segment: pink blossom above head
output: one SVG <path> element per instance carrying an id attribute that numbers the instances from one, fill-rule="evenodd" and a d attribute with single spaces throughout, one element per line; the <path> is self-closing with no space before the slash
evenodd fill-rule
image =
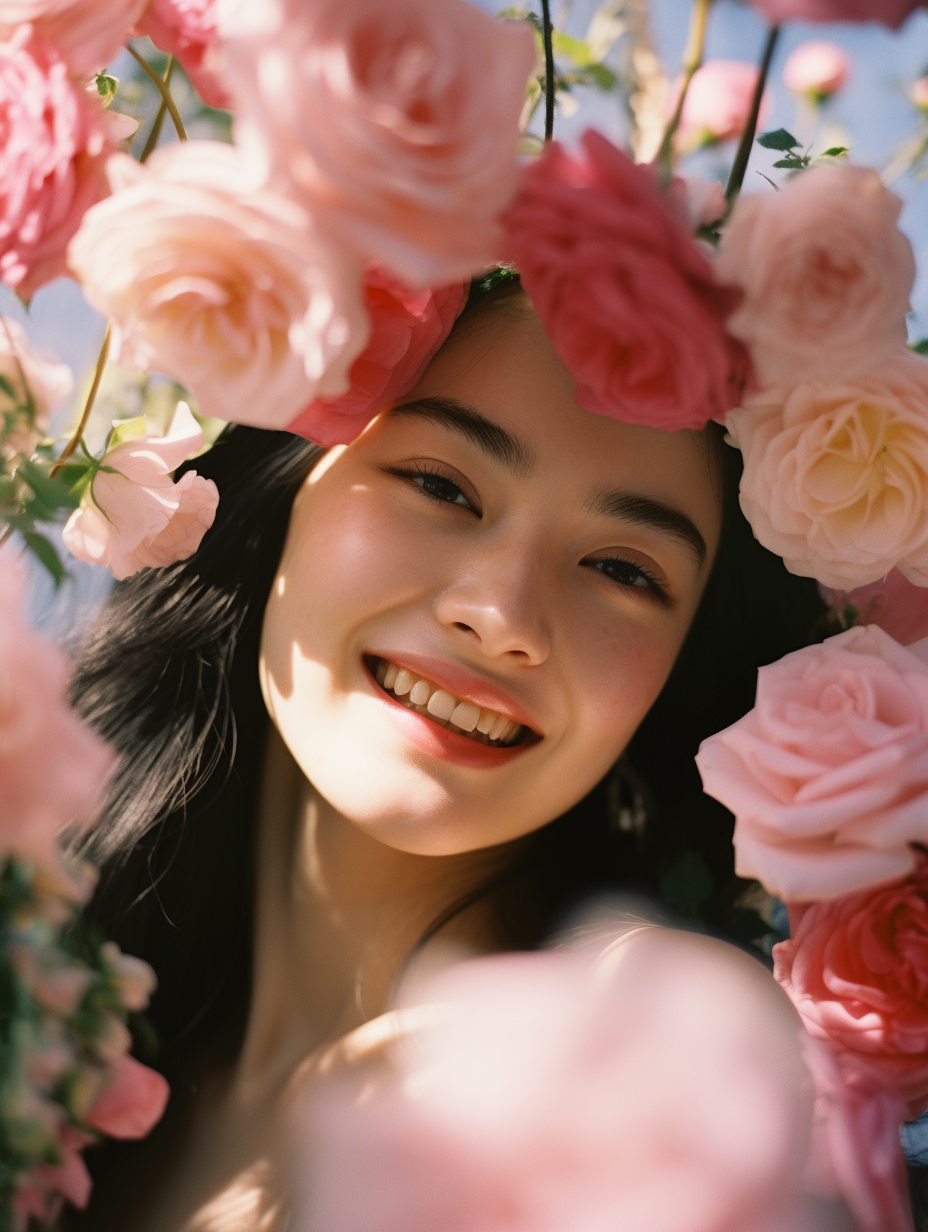
<path id="1" fill-rule="evenodd" d="M 684 149 L 692 149 L 740 137 L 746 123 L 758 77 L 758 67 L 749 63 L 730 60 L 708 60 L 693 75 L 685 100 L 676 139 Z M 760 125 L 770 110 L 769 96 L 765 93 L 761 104 Z M 682 82 L 678 82 L 670 101 L 670 111 L 676 106 Z"/>
<path id="2" fill-rule="evenodd" d="M 120 444 L 104 455 L 101 469 L 93 478 L 89 492 L 71 516 L 62 534 L 67 549 L 78 559 L 107 566 L 116 578 L 122 580 L 143 568 L 164 566 L 192 555 L 212 523 L 219 497 L 215 484 L 188 470 L 175 484 L 170 475 L 178 465 L 202 450 L 203 434 L 185 403 L 179 403 L 166 437 L 143 435 Z"/>
<path id="3" fill-rule="evenodd" d="M 210 107 L 225 109 L 232 103 L 214 61 L 217 38 L 215 0 L 151 0 L 135 27 L 138 36 L 147 35 L 159 49 L 175 57 L 181 64 L 203 101 Z"/>
<path id="4" fill-rule="evenodd" d="M 467 284 L 456 284 L 430 291 L 412 291 L 383 271 L 371 269 L 365 277 L 365 307 L 371 323 L 371 336 L 367 347 L 355 361 L 349 373 L 351 388 L 338 399 L 316 399 L 287 426 L 290 431 L 325 446 L 352 441 L 377 412 L 413 388 L 431 359 L 447 337 L 467 298 Z"/>
<path id="5" fill-rule="evenodd" d="M 0 41 L 8 41 L 15 36 L 18 27 L 29 22 L 36 37 L 54 47 L 76 78 L 87 77 L 106 68 L 123 47 L 132 26 L 144 9 L 149 0 L 0 0 Z"/>
<path id="6" fill-rule="evenodd" d="M 501 237 L 497 217 L 516 191 L 519 120 L 536 55 L 533 33 L 522 23 L 498 21 L 465 0 L 322 0 L 309 6 L 301 0 L 264 0 L 259 11 L 247 0 L 217 0 L 217 14 L 229 86 L 235 97 L 236 137 L 277 184 L 325 220 L 344 246 L 414 286 L 439 286 L 465 278 L 493 263 Z"/>
<path id="7" fill-rule="evenodd" d="M 574 400 L 586 410 L 623 421 L 671 430 L 703 428 L 710 418 L 720 419 L 739 398 L 750 367 L 744 351 L 725 331 L 725 320 L 739 300 L 736 290 L 719 284 L 671 202 L 669 209 L 658 196 L 652 171 L 638 166 L 595 131 L 583 135 L 581 153 L 575 156 L 553 142 L 541 157 L 524 169 L 521 193 L 502 219 L 506 228 L 504 256 L 514 263 L 555 350 L 577 384 Z"/>
<path id="8" fill-rule="evenodd" d="M 831 42 L 816 40 L 802 43 L 791 52 L 783 66 L 783 80 L 787 87 L 795 93 L 811 97 L 816 102 L 822 101 L 837 92 L 847 83 L 852 67 L 850 59 L 841 47 Z"/>
<path id="9" fill-rule="evenodd" d="M 112 1076 L 95 1101 L 85 1118 L 87 1124 L 111 1137 L 121 1139 L 139 1139 L 146 1136 L 163 1115 L 170 1092 L 166 1081 L 161 1074 L 142 1064 L 129 1055 L 123 1055 L 112 1066 Z"/>
<path id="10" fill-rule="evenodd" d="M 104 165 L 112 148 L 102 107 L 70 79 L 68 67 L 51 46 L 30 37 L 29 27 L 22 27 L 10 42 L 0 42 L 0 278 L 23 298 L 29 298 L 40 286 L 68 272 L 64 253 L 86 210 L 108 193 Z"/>
<path id="11" fill-rule="evenodd" d="M 790 902 L 831 900 L 908 875 L 917 863 L 912 844 L 928 842 L 928 666 L 874 625 L 852 629 L 759 669 L 755 707 L 732 726 L 702 742 L 696 759 L 705 791 L 734 813 L 736 870 L 740 876 L 758 878 L 771 894 Z"/>
<path id="12" fill-rule="evenodd" d="M 877 624 L 904 647 L 928 637 L 928 588 L 916 585 L 906 579 L 898 569 L 893 569 L 882 580 L 848 591 L 831 589 L 824 587 L 819 588 L 823 598 L 837 618 L 841 618 L 849 604 L 856 609 L 855 625 Z"/>
<path id="13" fill-rule="evenodd" d="M 877 21 L 891 28 L 898 28 L 916 8 L 922 7 L 922 0 L 749 0 L 753 7 L 764 17 L 773 24 L 796 20 L 815 22 L 827 22 L 844 21 L 856 22 Z"/>
<path id="14" fill-rule="evenodd" d="M 885 187 L 875 171 L 848 164 L 815 166 L 790 180 L 779 192 L 740 197 L 720 241 L 716 270 L 719 278 L 742 287 L 745 296 L 728 323 L 729 329 L 749 346 L 757 375 L 762 385 L 791 384 L 810 377 L 848 377 L 878 362 L 907 339 L 905 321 L 916 268 L 910 243 L 897 226 L 902 201 Z"/>

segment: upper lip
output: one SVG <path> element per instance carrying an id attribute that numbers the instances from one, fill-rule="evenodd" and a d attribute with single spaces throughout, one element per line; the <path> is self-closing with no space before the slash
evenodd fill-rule
<path id="1" fill-rule="evenodd" d="M 374 650 L 371 654 L 428 679 L 458 698 L 495 711 L 539 734 L 538 726 L 531 716 L 506 692 L 457 665 L 422 655 L 400 651 Z"/>

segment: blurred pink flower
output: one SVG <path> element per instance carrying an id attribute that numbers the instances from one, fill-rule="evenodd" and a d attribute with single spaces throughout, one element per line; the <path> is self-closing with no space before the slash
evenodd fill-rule
<path id="1" fill-rule="evenodd" d="M 787 901 L 831 900 L 908 875 L 917 864 L 912 844 L 928 842 L 928 666 L 874 625 L 854 629 L 792 653 L 759 671 L 755 707 L 737 723 L 702 742 L 696 759 L 705 791 L 735 813 L 736 872 L 741 876 L 758 878 L 769 892 Z"/>
<path id="2" fill-rule="evenodd" d="M 922 6 L 922 0 L 750 0 L 751 5 L 773 24 L 796 20 L 819 22 L 850 21 L 859 22 L 876 21 L 895 29 L 917 8 Z"/>
<path id="3" fill-rule="evenodd" d="M 122 1004 L 128 1010 L 139 1011 L 147 1006 L 149 999 L 157 984 L 154 972 L 147 962 L 130 955 L 124 954 L 114 942 L 108 941 L 101 946 L 101 954 L 116 979 Z"/>
<path id="4" fill-rule="evenodd" d="M 0 390 L 0 413 L 6 417 L 3 452 L 9 462 L 19 453 L 31 456 L 37 443 L 46 434 L 49 413 L 62 405 L 70 394 L 73 382 L 70 368 L 51 354 L 36 350 L 19 321 L 9 317 L 0 317 L 0 373 L 12 386 L 16 395 L 15 400 Z M 27 391 L 33 401 L 33 415 L 14 409 L 26 401 Z"/>
<path id="5" fill-rule="evenodd" d="M 383 271 L 371 268 L 365 278 L 365 307 L 371 323 L 371 338 L 365 350 L 355 361 L 349 374 L 351 388 L 338 399 L 317 399 L 307 407 L 287 426 L 288 430 L 325 446 L 352 441 L 377 412 L 413 388 L 427 365 L 447 337 L 467 298 L 467 285 L 458 283 L 431 291 L 413 291 Z"/>
<path id="6" fill-rule="evenodd" d="M 903 646 L 909 646 L 928 636 L 928 588 L 911 583 L 896 568 L 879 581 L 848 591 L 819 587 L 822 596 L 836 617 L 840 618 L 848 605 L 852 605 L 857 611 L 854 625 L 876 624 Z"/>
<path id="7" fill-rule="evenodd" d="M 725 320 L 740 299 L 736 290 L 717 284 L 713 271 L 676 214 L 673 198 L 667 205 L 658 194 L 652 170 L 639 166 L 592 129 L 582 137 L 582 152 L 570 154 L 557 143 L 550 144 L 542 156 L 524 168 L 521 193 L 505 215 L 505 257 L 514 262 L 557 354 L 577 383 L 574 399 L 584 409 L 620 420 L 671 430 L 703 428 L 709 418 L 722 419 L 730 406 L 736 405 L 749 366 L 743 350 L 725 331 Z"/>
<path id="8" fill-rule="evenodd" d="M 533 32 L 523 23 L 498 21 L 465 0 L 321 0 L 309 6 L 301 0 L 218 0 L 217 11 L 229 86 L 235 96 L 236 136 L 273 178 L 336 232 L 344 245 L 414 286 L 438 286 L 467 277 L 493 262 L 501 238 L 497 218 L 516 190 L 519 119 L 536 56 Z"/>
<path id="9" fill-rule="evenodd" d="M 35 36 L 54 47 L 76 78 L 87 77 L 107 67 L 123 47 L 133 25 L 149 0 L 0 0 L 0 42 L 14 39 L 18 27 L 25 23 L 31 23 Z"/>
<path id="10" fill-rule="evenodd" d="M 71 711 L 67 698 L 69 665 L 61 650 L 28 627 L 20 613 L 23 600 L 23 573 L 8 554 L 0 554 L 0 820 L 0 854 L 14 853 L 57 868 L 56 839 L 61 828 L 70 822 L 92 823 L 102 802 L 103 790 L 114 760 L 111 750 Z"/>
<path id="11" fill-rule="evenodd" d="M 928 860 L 922 857 L 914 873 L 900 881 L 828 902 L 813 903 L 803 911 L 790 939 L 774 947 L 775 975 L 793 1001 L 811 1035 L 843 1050 L 862 1055 L 888 1086 L 907 1106 L 906 1120 L 916 1118 L 928 1105 Z"/>
<path id="12" fill-rule="evenodd" d="M 204 416 L 281 429 L 315 396 L 338 397 L 348 389 L 348 371 L 368 341 L 369 326 L 361 301 L 361 261 L 341 251 L 302 208 L 275 191 L 249 186 L 239 151 L 219 141 L 191 141 L 158 149 L 143 168 L 126 155 L 113 156 L 108 166 L 115 194 L 88 212 L 69 249 L 69 261 L 90 301 L 113 322 L 114 356 L 122 365 L 162 371 L 190 390 Z"/>
<path id="13" fill-rule="evenodd" d="M 565 1229 L 635 1228 L 637 1232 L 702 1232 L 732 1227 L 742 1232 L 789 1227 L 809 1139 L 812 1090 L 800 1056 L 798 1023 L 787 999 L 759 964 L 722 942 L 668 930 L 644 927 L 615 942 L 600 955 L 566 951 L 476 959 L 448 971 L 421 993 L 431 1004 L 432 1022 L 399 1042 L 396 1080 L 355 1102 L 353 1086 L 334 1086 L 317 1104 L 308 1149 L 305 1203 L 295 1228 L 326 1232 L 559 1232 Z"/>
<path id="14" fill-rule="evenodd" d="M 0 279 L 27 300 L 40 286 L 66 273 L 65 250 L 86 209 L 108 193 L 104 163 L 111 150 L 103 108 L 70 79 L 68 67 L 51 46 L 30 37 L 30 28 L 24 25 L 9 42 L 0 42 Z"/>
<path id="15" fill-rule="evenodd" d="M 158 48 L 174 56 L 181 64 L 203 101 L 210 107 L 229 108 L 231 102 L 211 54 L 214 50 L 217 39 L 215 0 L 151 0 L 136 27 L 138 35 L 147 35 Z"/>
<path id="16" fill-rule="evenodd" d="M 795 93 L 810 97 L 815 103 L 820 103 L 841 89 L 846 84 L 852 69 L 851 60 L 841 47 L 834 43 L 825 41 L 809 41 L 799 45 L 790 53 L 783 67 L 783 80 L 787 87 Z"/>
<path id="17" fill-rule="evenodd" d="M 170 1093 L 168 1085 L 163 1076 L 126 1054 L 112 1066 L 113 1075 L 84 1118 L 87 1124 L 111 1137 L 121 1139 L 137 1139 L 145 1137 L 162 1116 Z"/>
<path id="18" fill-rule="evenodd" d="M 790 180 L 779 192 L 740 197 L 721 239 L 716 269 L 720 279 L 743 287 L 745 299 L 729 321 L 729 330 L 749 345 L 757 374 L 762 384 L 792 384 L 807 377 L 830 376 L 842 379 L 873 365 L 907 339 L 905 321 L 916 268 L 910 243 L 897 226 L 902 202 L 884 186 L 876 171 L 850 164 L 817 166 Z"/>
<path id="19" fill-rule="evenodd" d="M 675 175 L 667 190 L 665 201 L 686 224 L 689 229 L 695 232 L 718 221 L 727 212 L 727 202 L 723 185 L 718 180 L 710 182 L 696 175 Z"/>
<path id="20" fill-rule="evenodd" d="M 928 77 L 924 76 L 917 80 L 913 85 L 910 93 L 910 97 L 912 101 L 918 108 L 924 112 L 928 111 Z"/>
<path id="21" fill-rule="evenodd" d="M 693 149 L 740 137 L 746 123 L 758 77 L 758 68 L 750 63 L 728 60 L 708 60 L 693 75 L 685 100 L 677 139 L 683 148 Z M 770 108 L 769 96 L 765 94 L 762 100 L 759 122 L 762 126 Z M 682 82 L 678 81 L 670 101 L 670 111 L 676 106 Z"/>
<path id="22" fill-rule="evenodd" d="M 122 442 L 103 456 L 102 464 L 80 506 L 71 516 L 62 534 L 66 547 L 78 559 L 107 566 L 117 579 L 125 578 L 146 567 L 160 567 L 191 556 L 213 521 L 219 497 L 215 484 L 189 470 L 175 484 L 170 475 L 182 462 L 198 453 L 203 447 L 203 434 L 185 403 L 180 402 L 166 436 L 143 435 Z"/>
<path id="23" fill-rule="evenodd" d="M 59 1148 L 61 1155 L 61 1163 L 40 1165 L 34 1169 L 33 1176 L 38 1192 L 44 1195 L 47 1215 L 53 1216 L 63 1197 L 79 1208 L 86 1207 L 91 1191 L 91 1180 L 80 1151 L 93 1140 L 89 1136 L 68 1125 L 63 1125 L 60 1130 Z"/>

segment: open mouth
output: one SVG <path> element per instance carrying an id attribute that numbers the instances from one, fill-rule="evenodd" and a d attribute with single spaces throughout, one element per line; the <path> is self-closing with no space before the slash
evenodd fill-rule
<path id="1" fill-rule="evenodd" d="M 379 657 L 365 656 L 368 668 L 380 687 L 393 699 L 405 707 L 426 717 L 437 724 L 478 743 L 492 747 L 507 748 L 536 739 L 536 734 L 528 727 L 498 712 L 458 697 L 426 678 Z"/>

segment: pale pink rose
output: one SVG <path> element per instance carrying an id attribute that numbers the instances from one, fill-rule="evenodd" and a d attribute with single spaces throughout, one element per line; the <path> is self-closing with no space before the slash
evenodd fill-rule
<path id="1" fill-rule="evenodd" d="M 794 386 L 769 389 L 747 396 L 741 409 L 730 412 L 726 421 L 732 439 L 743 452 L 740 504 L 759 542 L 784 559 L 788 569 L 801 576 L 811 576 L 830 588 L 848 590 L 877 581 L 896 567 L 914 584 L 928 584 L 928 360 L 901 347 L 882 364 L 847 378 L 811 379 Z"/>
<path id="2" fill-rule="evenodd" d="M 761 384 L 793 383 L 808 376 L 847 376 L 869 367 L 906 339 L 905 321 L 915 269 L 911 245 L 896 225 L 902 202 L 885 187 L 875 171 L 849 164 L 816 166 L 791 179 L 779 192 L 740 197 L 722 236 L 716 267 L 719 278 L 744 288 L 745 299 L 729 321 L 729 330 L 748 344 Z"/>
<path id="3" fill-rule="evenodd" d="M 86 209 L 107 194 L 104 163 L 112 148 L 102 107 L 70 79 L 68 67 L 51 46 L 30 37 L 30 28 L 24 25 L 10 42 L 0 42 L 0 278 L 27 300 L 42 285 L 66 273 L 65 250 Z"/>
<path id="4" fill-rule="evenodd" d="M 829 900 L 908 875 L 917 864 L 912 844 L 928 842 L 928 668 L 914 653 L 900 646 L 876 625 L 851 629 L 759 669 L 755 707 L 734 725 L 702 742 L 696 759 L 705 791 L 735 813 L 736 870 L 740 876 L 759 879 L 770 893 L 787 901 Z"/>
<path id="5" fill-rule="evenodd" d="M 112 941 L 106 941 L 101 947 L 101 953 L 117 982 L 120 998 L 124 1007 L 129 1010 L 136 1011 L 143 1010 L 147 1005 L 150 997 L 157 985 L 157 979 L 150 965 L 139 958 L 122 953 L 119 947 Z"/>
<path id="6" fill-rule="evenodd" d="M 301 0 L 217 0 L 217 12 L 229 87 L 235 98 L 236 135 L 274 179 L 336 230 L 343 244 L 414 286 L 438 286 L 465 278 L 493 263 L 501 234 L 496 220 L 516 190 L 519 123 L 528 78 L 537 61 L 534 37 L 526 24 L 499 22 L 465 0 L 319 0 L 309 6 Z"/>
<path id="7" fill-rule="evenodd" d="M 35 36 L 53 46 L 75 76 L 86 77 L 102 70 L 116 57 L 129 35 L 132 26 L 144 9 L 148 0 L 0 0 L 0 41 L 10 41 L 23 23 L 31 23 Z"/>
<path id="8" fill-rule="evenodd" d="M 136 27 L 138 35 L 147 35 L 158 48 L 174 56 L 181 64 L 203 101 L 210 107 L 227 108 L 231 105 L 228 93 L 214 62 L 217 39 L 215 0 L 151 0 Z"/>
<path id="9" fill-rule="evenodd" d="M 812 1091 L 800 1056 L 798 1022 L 786 998 L 762 968 L 728 945 L 693 935 L 645 927 L 618 941 L 595 962 L 588 953 L 564 951 L 473 960 L 449 971 L 419 993 L 432 1013 L 431 1022 L 400 1041 L 395 1053 L 396 1079 L 356 1100 L 354 1086 L 338 1087 L 318 1099 L 302 1172 L 306 1198 L 294 1226 L 319 1232 L 562 1232 L 566 1229 L 634 1229 L 638 1232 L 706 1232 L 726 1228 L 749 1232 L 785 1227 L 797 1198 L 810 1130 Z"/>
<path id="10" fill-rule="evenodd" d="M 851 60 L 841 47 L 831 42 L 816 40 L 802 43 L 791 52 L 783 66 L 783 79 L 788 89 L 798 94 L 810 97 L 815 103 L 820 103 L 841 89 L 846 84 L 852 69 Z"/>
<path id="11" fill-rule="evenodd" d="M 835 1054 L 831 1048 L 807 1036 L 804 1047 L 804 1058 L 815 1083 L 816 1105 L 809 1187 L 827 1197 L 839 1195 L 853 1214 L 858 1232 L 914 1232 L 904 1157 L 898 1132 L 905 1112 L 904 1104 L 885 1084 L 880 1073 L 850 1053 Z"/>
<path id="12" fill-rule="evenodd" d="M 554 348 L 576 383 L 575 401 L 586 410 L 621 420 L 670 430 L 703 428 L 709 418 L 721 419 L 740 396 L 748 365 L 744 351 L 726 334 L 724 322 L 739 300 L 737 291 L 719 284 L 677 213 L 673 196 L 667 206 L 657 192 L 654 172 L 638 165 L 592 129 L 582 137 L 582 152 L 572 154 L 552 142 L 541 157 L 524 168 L 521 193 L 504 216 L 506 232 L 505 255 L 517 268 Z"/>
<path id="13" fill-rule="evenodd" d="M 15 401 L 0 389 L 0 412 L 4 417 L 2 452 L 9 462 L 19 453 L 31 455 L 37 443 L 46 434 L 49 413 L 64 404 L 70 394 L 73 382 L 70 368 L 55 357 L 32 346 L 25 331 L 19 322 L 9 317 L 0 317 L 0 373 L 12 386 L 16 394 Z M 27 403 L 29 396 L 32 402 L 32 413 L 15 409 Z"/>
<path id="14" fill-rule="evenodd" d="M 816 22 L 851 21 L 858 22 L 877 21 L 892 28 L 898 28 L 915 9 L 922 6 L 920 0 L 750 0 L 751 4 L 770 22 L 776 24 L 796 20 Z"/>
<path id="15" fill-rule="evenodd" d="M 928 588 L 912 584 L 897 569 L 893 569 L 880 581 L 848 591 L 819 588 L 823 598 L 836 617 L 840 618 L 849 604 L 856 609 L 857 615 L 853 622 L 857 625 L 877 624 L 900 644 L 906 646 L 928 637 Z"/>
<path id="16" fill-rule="evenodd" d="M 59 1146 L 62 1161 L 58 1164 L 43 1164 L 34 1169 L 34 1176 L 40 1190 L 45 1192 L 48 1211 L 54 1212 L 62 1196 L 80 1209 L 86 1206 L 91 1192 L 92 1182 L 81 1154 L 82 1149 L 92 1142 L 91 1137 L 69 1125 L 62 1125 Z"/>
<path id="17" fill-rule="evenodd" d="M 684 104 L 677 138 L 682 148 L 693 149 L 740 137 L 746 123 L 758 77 L 758 67 L 749 63 L 721 59 L 706 61 L 693 75 Z M 766 93 L 762 99 L 759 121 L 762 126 L 770 108 L 770 98 Z M 670 101 L 670 111 L 676 106 L 682 82 L 678 82 Z"/>
<path id="18" fill-rule="evenodd" d="M 85 1117 L 87 1124 L 111 1137 L 121 1139 L 138 1139 L 146 1136 L 162 1116 L 170 1093 L 168 1085 L 162 1075 L 142 1064 L 129 1055 L 123 1055 L 113 1066 L 113 1075 Z"/>
<path id="19" fill-rule="evenodd" d="M 917 1117 L 928 1105 L 928 861 L 923 856 L 912 874 L 893 884 L 848 895 L 833 902 L 814 902 L 803 911 L 790 939 L 774 947 L 775 975 L 794 1003 L 811 1035 L 839 1049 L 862 1055 L 907 1108 L 905 1119 Z"/>
<path id="20" fill-rule="evenodd" d="M 675 175 L 670 183 L 665 199 L 667 203 L 683 220 L 691 231 L 695 232 L 716 222 L 726 213 L 728 206 L 723 185 L 718 180 L 710 182 L 696 175 Z"/>
<path id="21" fill-rule="evenodd" d="M 215 483 L 187 470 L 176 484 L 170 474 L 185 460 L 197 454 L 203 447 L 202 432 L 185 403 L 179 403 L 166 436 L 142 435 L 119 444 L 104 455 L 101 470 L 94 476 L 90 489 L 65 526 L 62 540 L 76 559 L 107 566 L 117 579 L 123 579 L 147 567 L 160 567 L 191 556 L 212 523 L 219 498 Z"/>
<path id="22" fill-rule="evenodd" d="M 21 571 L 8 553 L 0 555 L 0 820 L 0 854 L 14 853 L 56 867 L 56 841 L 59 830 L 69 822 L 91 823 L 95 819 L 114 760 L 111 750 L 77 718 L 67 702 L 69 665 L 60 649 L 34 632 L 21 617 L 23 579 Z"/>
<path id="23" fill-rule="evenodd" d="M 367 343 L 369 328 L 361 300 L 362 265 L 328 240 L 300 207 L 271 190 L 249 188 L 239 152 L 225 143 L 200 141 L 174 145 L 155 152 L 144 168 L 123 154 L 110 161 L 115 194 L 87 214 L 69 249 L 69 261 L 90 301 L 112 320 L 114 355 L 120 364 L 165 372 L 191 391 L 203 415 L 264 427 L 283 428 L 316 396 L 338 397 L 348 389 L 350 367 Z"/>
<path id="24" fill-rule="evenodd" d="M 370 320 L 371 334 L 367 347 L 355 361 L 349 373 L 350 389 L 339 399 L 316 399 L 287 426 L 288 430 L 325 446 L 352 441 L 377 412 L 413 388 L 431 359 L 445 340 L 467 299 L 468 286 L 460 283 L 431 291 L 411 290 L 383 271 L 370 269 L 365 278 L 365 307 Z"/>

